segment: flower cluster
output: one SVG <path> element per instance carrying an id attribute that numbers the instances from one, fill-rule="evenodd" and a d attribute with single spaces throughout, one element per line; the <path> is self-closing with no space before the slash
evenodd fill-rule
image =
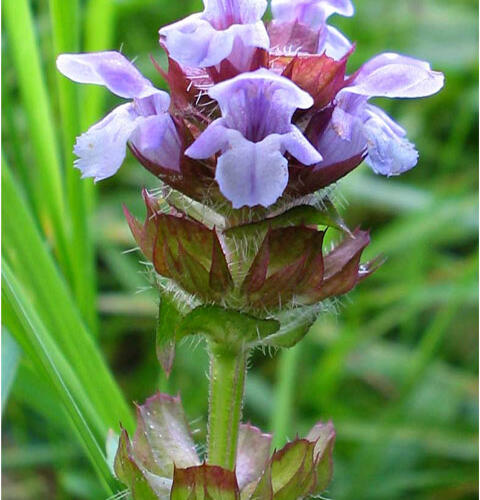
<path id="1" fill-rule="evenodd" d="M 60 72 L 77 82 L 103 85 L 120 97 L 132 99 L 130 103 L 120 106 L 79 138 L 75 147 L 76 165 L 84 175 L 99 180 L 113 175 L 122 164 L 127 143 L 143 164 L 169 184 L 204 202 L 223 195 L 234 208 L 274 205 L 281 197 L 308 194 L 335 181 L 357 166 L 365 159 L 375 172 L 385 175 L 397 175 L 415 166 L 418 156 L 413 146 L 405 137 L 405 131 L 380 109 L 368 103 L 371 97 L 409 98 L 427 96 L 439 91 L 443 85 L 443 74 L 431 70 L 428 63 L 397 54 L 385 53 L 373 58 L 350 77 L 345 74 L 347 61 L 355 47 L 340 33 L 326 23 L 330 14 L 353 15 L 353 7 L 350 0 L 272 0 L 273 21 L 266 26 L 261 20 L 267 7 L 266 0 L 205 0 L 205 10 L 160 30 L 160 42 L 169 55 L 169 71 L 164 76 L 170 85 L 172 99 L 140 74 L 133 64 L 117 52 L 60 55 L 57 62 Z"/>
<path id="2" fill-rule="evenodd" d="M 166 188 L 160 201 L 144 193 L 147 215 L 143 225 L 126 211 L 128 222 L 140 249 L 152 263 L 157 274 L 191 297 L 186 313 L 198 306 L 212 304 L 263 319 L 273 317 L 282 322 L 280 313 L 286 309 L 310 307 L 328 298 L 346 293 L 375 269 L 376 262 L 360 265 L 361 253 L 370 241 L 367 231 L 349 231 L 332 206 L 327 188 L 365 161 L 377 173 L 389 176 L 402 173 L 416 165 L 419 156 L 400 125 L 368 100 L 373 97 L 410 98 L 432 95 L 443 87 L 443 74 L 433 71 L 428 63 L 398 54 L 384 53 L 373 58 L 351 75 L 346 75 L 346 66 L 354 47 L 348 39 L 326 22 L 332 14 L 351 16 L 354 10 L 350 0 L 271 0 L 272 22 L 261 22 L 267 8 L 267 0 L 204 0 L 205 10 L 160 30 L 160 44 L 168 55 L 168 70 L 154 64 L 171 89 L 169 94 L 156 88 L 121 53 L 62 54 L 56 62 L 60 71 L 74 81 L 102 85 L 129 102 L 118 107 L 78 138 L 74 151 L 78 158 L 75 163 L 85 177 L 108 178 L 120 168 L 128 146 L 140 163 L 161 180 Z M 328 253 L 323 250 L 324 229 L 340 228 L 345 240 Z"/>

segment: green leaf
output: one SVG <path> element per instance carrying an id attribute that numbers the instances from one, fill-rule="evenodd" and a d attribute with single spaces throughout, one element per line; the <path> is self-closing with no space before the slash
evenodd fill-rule
<path id="1" fill-rule="evenodd" d="M 200 463 L 179 396 L 173 397 L 166 394 L 158 393 L 148 399 L 144 404 L 137 407 L 137 427 L 133 442 L 135 456 L 142 457 L 142 465 L 158 476 L 171 478 L 173 474 L 173 465 L 183 468 L 199 465 Z"/>
<path id="2" fill-rule="evenodd" d="M 75 374 L 88 397 L 89 403 L 94 407 L 102 426 L 104 434 L 101 441 L 103 446 L 107 428 L 117 428 L 120 419 L 128 429 L 133 426 L 133 418 L 122 394 L 91 335 L 86 328 L 76 307 L 66 283 L 59 272 L 24 199 L 9 170 L 8 166 L 4 164 L 2 170 L 2 182 L 3 186 L 2 209 L 4 215 L 2 219 L 3 249 L 4 258 L 9 265 L 15 278 L 21 285 L 29 302 L 45 328 L 49 340 Z M 13 329 L 13 323 L 9 330 L 16 339 L 25 338 L 31 350 L 30 339 L 24 335 L 25 331 Z"/>
<path id="3" fill-rule="evenodd" d="M 280 325 L 278 321 L 274 319 L 260 319 L 246 314 L 212 305 L 213 306 L 202 306 L 198 307 L 188 314 L 179 326 L 178 335 L 181 336 L 203 334 L 209 337 L 216 343 L 235 348 L 273 334 L 279 329 Z"/>
<path id="4" fill-rule="evenodd" d="M 40 371 L 49 381 L 67 412 L 84 448 L 88 455 L 108 493 L 113 493 L 113 481 L 104 454 L 99 445 L 95 433 L 101 431 L 102 425 L 81 384 L 76 375 L 53 341 L 47 330 L 35 312 L 30 301 L 7 263 L 2 261 L 2 282 L 3 302 L 9 315 L 16 315 L 23 331 L 15 331 L 18 341 Z"/>
<path id="5" fill-rule="evenodd" d="M 292 208 L 280 215 L 257 222 L 234 227 L 230 228 L 225 231 L 226 235 L 247 236 L 256 232 L 266 231 L 269 229 L 275 229 L 294 226 L 309 225 L 319 225 L 332 227 L 343 231 L 349 233 L 350 231 L 332 203 L 328 200 L 323 200 L 324 206 L 322 210 L 310 205 L 303 205 Z"/>
<path id="6" fill-rule="evenodd" d="M 336 434 L 332 423 L 331 422 L 324 424 L 320 422 L 314 426 L 307 436 L 306 439 L 315 443 L 314 456 L 316 479 L 314 493 L 321 493 L 326 489 L 332 478 L 333 474 L 333 459 L 332 457 Z"/>
<path id="7" fill-rule="evenodd" d="M 170 499 L 173 500 L 240 500 L 240 495 L 236 479 L 235 473 L 217 466 L 212 466 L 205 464 L 199 466 L 183 469 L 175 468 L 173 486 Z"/>
<path id="8" fill-rule="evenodd" d="M 284 448 L 273 455 L 271 466 L 272 483 L 275 500 L 288 500 L 300 498 L 310 493 L 314 485 L 315 478 L 314 471 L 314 443 L 307 440 L 298 440 L 287 444 Z"/>
<path id="9" fill-rule="evenodd" d="M 172 369 L 175 353 L 176 329 L 181 322 L 183 317 L 177 306 L 175 299 L 166 292 L 162 292 L 160 298 L 159 310 L 156 331 L 156 355 L 168 378 Z"/>
<path id="10" fill-rule="evenodd" d="M 67 230 L 68 224 L 68 214 L 65 201 L 63 179 L 49 98 L 41 65 L 41 60 L 29 0 L 6 0 L 2 5 L 5 18 L 6 31 L 15 66 L 17 79 L 22 98 L 22 103 L 26 113 L 29 135 L 33 148 L 36 163 L 35 167 L 29 166 L 29 171 L 39 218 L 43 228 L 54 240 L 59 260 L 66 275 L 71 279 L 72 273 L 69 251 Z"/>
<path id="11" fill-rule="evenodd" d="M 4 326 L 1 333 L 1 409 L 3 413 L 13 382 L 14 382 L 21 354 L 21 350 L 16 341 L 12 337 L 8 331 Z"/>
<path id="12" fill-rule="evenodd" d="M 137 464 L 133 455 L 129 438 L 125 430 L 122 430 L 114 466 L 116 475 L 121 482 L 128 486 L 133 500 L 159 500 L 157 496 L 140 468 Z"/>

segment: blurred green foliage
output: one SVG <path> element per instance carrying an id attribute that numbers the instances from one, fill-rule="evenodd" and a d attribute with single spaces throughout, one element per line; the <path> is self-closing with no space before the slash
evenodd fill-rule
<path id="1" fill-rule="evenodd" d="M 265 430 L 278 429 L 277 444 L 305 431 L 319 419 L 332 419 L 336 427 L 335 476 L 326 496 L 339 500 L 412 499 L 477 499 L 478 423 L 478 323 L 477 191 L 478 101 L 477 2 L 473 0 L 357 0 L 354 19 L 332 19 L 358 45 L 349 69 L 354 70 L 369 57 L 381 51 L 397 51 L 428 60 L 446 75 L 446 89 L 429 100 L 381 102 L 406 128 L 421 153 L 418 168 L 398 179 L 380 179 L 363 166 L 338 184 L 337 201 L 350 226 L 361 225 L 372 230 L 370 257 L 382 252 L 389 260 L 376 274 L 337 304 L 337 311 L 321 316 L 303 343 L 289 353 L 254 354 L 247 385 L 245 417 Z M 137 253 L 122 253 L 134 246 L 120 209 L 122 202 L 141 215 L 140 187 L 156 187 L 155 179 L 129 159 L 118 175 L 92 188 L 90 181 L 78 182 L 78 172 L 72 169 L 65 122 L 62 128 L 62 85 L 54 70 L 55 47 L 69 47 L 73 50 L 122 49 L 157 85 L 163 85 L 149 60 L 149 54 L 164 62 L 157 40 L 157 28 L 200 8 L 200 1 L 134 0 L 94 0 L 78 3 L 72 19 L 62 19 L 62 1 L 31 1 L 35 32 L 21 44 L 25 76 L 22 81 L 9 25 L 2 33 L 3 151 L 14 177 L 48 244 L 55 245 L 57 267 L 61 269 L 84 321 L 112 369 L 127 401 L 142 401 L 157 390 L 181 393 L 187 413 L 197 429 L 198 443 L 205 441 L 207 394 L 207 359 L 202 345 L 181 344 L 171 378 L 165 381 L 155 357 L 153 332 L 157 307 L 155 293 L 150 287 Z M 98 499 L 106 496 L 76 437 L 47 376 L 39 376 L 38 367 L 27 352 L 21 353 L 5 328 L 2 335 L 2 409 L 9 388 L 9 398 L 3 415 L 2 486 L 4 499 Z M 45 169 L 38 154 L 57 163 L 66 184 L 69 224 L 64 235 L 61 220 L 51 217 L 57 228 L 42 224 L 42 210 L 54 216 L 58 206 L 45 202 Z M 118 101 L 105 90 L 81 90 L 79 114 L 70 124 L 71 133 L 84 129 Z M 32 128 L 32 113 L 42 113 L 27 99 L 43 98 L 30 50 L 38 51 L 53 132 Z M 33 292 L 32 303 L 46 326 L 51 319 Z M 68 239 L 68 227 L 82 231 L 82 240 Z M 16 248 L 6 250 L 10 265 L 16 266 Z M 28 75 L 34 78 L 23 89 L 22 82 Z M 101 383 L 94 369 L 91 384 Z M 45 150 L 44 140 L 58 141 Z M 48 175 L 55 175 L 55 165 L 49 164 Z M 95 318 L 97 284 L 99 317 Z M 60 11 L 52 15 L 50 9 L 56 4 Z M 84 192 L 78 200 L 74 194 L 81 188 Z M 109 422 L 107 413 L 99 428 Z M 9 217 L 7 204 L 2 217 Z M 28 275 L 23 285 L 28 293 Z M 70 335 L 79 335 L 72 325 Z M 62 306 L 55 314 L 66 314 Z"/>

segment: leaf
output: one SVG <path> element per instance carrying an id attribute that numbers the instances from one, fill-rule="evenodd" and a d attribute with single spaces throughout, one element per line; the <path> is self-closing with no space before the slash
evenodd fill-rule
<path id="1" fill-rule="evenodd" d="M 2 170 L 2 212 L 9 215 L 2 218 L 2 232 L 4 236 L 3 253 L 5 261 L 9 264 L 12 274 L 24 291 L 25 297 L 44 327 L 46 336 L 73 372 L 81 385 L 89 403 L 95 410 L 98 426 L 99 443 L 103 446 L 108 428 L 117 428 L 120 419 L 128 429 L 132 427 L 133 421 L 128 405 L 92 336 L 86 328 L 64 279 L 60 273 L 30 211 L 28 204 L 13 177 L 8 166 L 4 164 Z M 25 330 L 9 328 L 11 333 L 23 347 L 26 342 L 31 350 L 32 337 L 25 337 Z M 10 321 L 7 314 L 7 327 Z"/>
<path id="2" fill-rule="evenodd" d="M 16 341 L 12 337 L 7 328 L 3 327 L 1 334 L 1 410 L 3 414 L 9 393 L 15 378 L 21 354 L 21 350 Z"/>
<path id="3" fill-rule="evenodd" d="M 272 484 L 274 493 L 274 500 L 288 500 L 300 498 L 310 493 L 313 487 L 315 479 L 314 474 L 314 443 L 304 440 L 297 440 L 287 444 L 281 451 L 275 452 L 272 458 L 271 465 Z"/>
<path id="4" fill-rule="evenodd" d="M 307 440 L 315 442 L 314 455 L 316 474 L 316 480 L 315 493 L 321 493 L 326 489 L 332 478 L 333 474 L 333 459 L 332 457 L 336 434 L 332 422 L 325 424 L 320 422 L 314 426 L 307 436 Z"/>
<path id="5" fill-rule="evenodd" d="M 173 397 L 166 394 L 158 393 L 148 399 L 143 405 L 137 406 L 137 427 L 133 441 L 133 446 L 135 454 L 141 465 L 154 474 L 164 477 L 172 478 L 174 464 L 178 467 L 185 468 L 201 464 L 200 463 L 179 396 Z"/>
<path id="6" fill-rule="evenodd" d="M 234 472 L 224 469 L 220 467 L 204 464 L 199 466 L 183 469 L 179 468 L 175 468 L 172 490 L 170 500 L 240 500 L 240 495 L 236 479 Z"/>
<path id="7" fill-rule="evenodd" d="M 48 331 L 39 318 L 18 281 L 13 275 L 9 265 L 2 260 L 2 296 L 3 304 L 9 316 L 14 315 L 18 318 L 19 324 L 15 333 L 19 342 L 24 350 L 36 365 L 37 369 L 49 382 L 67 412 L 85 450 L 106 490 L 110 495 L 113 491 L 113 482 L 105 456 L 99 445 L 98 440 L 95 435 L 102 431 L 102 425 L 88 397 L 84 388 L 76 374 L 53 341 Z"/>
<path id="8" fill-rule="evenodd" d="M 244 344 L 273 334 L 279 329 L 280 325 L 278 321 L 274 319 L 260 319 L 237 311 L 225 309 L 221 307 L 212 305 L 198 307 L 188 314 L 180 325 L 177 334 L 181 336 L 203 334 L 209 337 L 216 342 L 233 348 L 242 346 Z"/>
<path id="9" fill-rule="evenodd" d="M 157 496 L 153 490 L 147 479 L 135 461 L 128 436 L 125 430 L 122 430 L 119 443 L 119 447 L 115 459 L 114 469 L 117 477 L 123 483 L 128 486 L 133 500 L 158 500 Z"/>
<path id="10" fill-rule="evenodd" d="M 167 376 L 170 375 L 175 355 L 175 343 L 176 339 L 175 334 L 178 326 L 182 320 L 182 316 L 173 297 L 168 293 L 164 291 L 161 295 L 156 329 L 156 353 L 159 361 Z"/>
<path id="11" fill-rule="evenodd" d="M 257 428 L 249 424 L 243 424 L 240 426 L 236 464 L 236 475 L 239 487 L 241 490 L 248 484 L 259 479 L 265 468 L 269 458 L 270 448 L 272 437 L 270 434 L 264 434 Z"/>
<path id="12" fill-rule="evenodd" d="M 225 231 L 225 235 L 245 236 L 270 229 L 277 229 L 287 227 L 303 225 L 305 226 L 318 225 L 332 227 L 348 233 L 350 232 L 345 223 L 336 210 L 332 202 L 327 199 L 322 201 L 323 205 L 323 210 L 310 205 L 302 205 L 294 207 L 279 215 L 258 222 L 231 227 Z"/>

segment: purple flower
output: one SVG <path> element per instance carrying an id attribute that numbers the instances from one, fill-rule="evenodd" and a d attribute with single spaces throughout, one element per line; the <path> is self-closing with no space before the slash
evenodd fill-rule
<path id="1" fill-rule="evenodd" d="M 61 73 L 76 82 L 103 85 L 116 95 L 133 100 L 116 108 L 86 132 L 77 138 L 74 151 L 78 158 L 75 162 L 75 166 L 82 171 L 82 177 L 94 177 L 96 181 L 104 179 L 115 174 L 125 159 L 127 144 L 130 140 L 138 151 L 149 160 L 174 170 L 179 170 L 181 149 L 181 141 L 169 112 L 170 98 L 166 92 L 157 89 L 119 52 L 108 51 L 88 54 L 61 54 L 57 60 L 57 67 Z"/>
<path id="2" fill-rule="evenodd" d="M 267 0 L 204 0 L 205 9 L 203 13 L 194 14 L 182 20 L 161 29 L 159 33 L 171 57 L 184 66 L 202 68 L 214 66 L 227 58 L 239 70 L 249 69 L 249 62 L 255 48 L 269 49 L 269 40 L 265 26 L 261 20 L 267 6 Z"/>
<path id="3" fill-rule="evenodd" d="M 406 139 L 406 132 L 381 109 L 367 103 L 371 97 L 412 98 L 433 95 L 443 87 L 444 77 L 442 73 L 433 71 L 428 63 L 413 58 L 391 53 L 385 53 L 375 57 L 364 65 L 356 75 L 351 84 L 340 91 L 336 98 L 336 105 L 330 122 L 316 144 L 325 159 L 318 167 L 324 167 L 347 160 L 362 153 L 365 149 L 368 154 L 366 161 L 376 173 L 389 176 L 398 175 L 412 168 L 417 164 L 418 154 L 413 144 Z"/>
<path id="4" fill-rule="evenodd" d="M 313 98 L 289 80 L 264 69 L 260 69 L 254 72 L 242 74 L 230 80 L 218 84 L 210 89 L 209 95 L 218 102 L 223 116 L 213 122 L 186 151 L 187 156 L 197 159 L 206 159 L 221 150 L 217 164 L 215 177 L 224 196 L 230 200 L 234 208 L 260 205 L 267 207 L 273 204 L 282 194 L 288 182 L 288 162 L 284 155 L 287 151 L 303 164 L 308 165 L 320 162 L 322 157 L 302 134 L 300 130 L 291 123 L 292 117 L 297 108 L 308 109 L 313 105 Z"/>
<path id="5" fill-rule="evenodd" d="M 338 30 L 326 24 L 327 20 L 331 15 L 336 14 L 349 17 L 354 14 L 354 8 L 351 0 L 272 0 L 272 10 L 274 19 L 276 23 L 288 23 L 295 22 L 307 26 L 318 33 L 318 44 L 317 53 L 325 53 L 330 57 L 339 60 L 351 49 L 352 45 L 348 39 Z M 295 50 L 294 46 L 291 50 Z"/>

